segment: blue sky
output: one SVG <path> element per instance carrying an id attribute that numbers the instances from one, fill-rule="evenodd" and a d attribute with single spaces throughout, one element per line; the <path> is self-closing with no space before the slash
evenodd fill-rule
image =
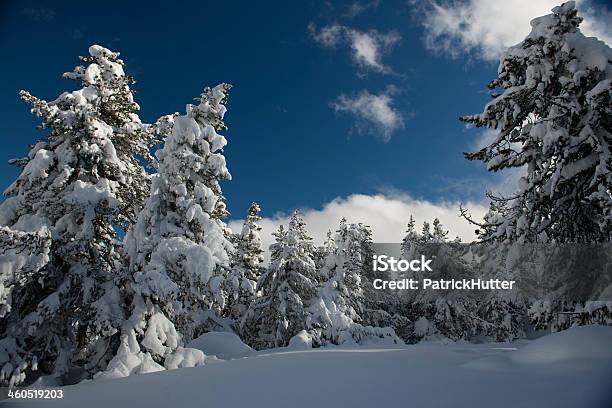
<path id="1" fill-rule="evenodd" d="M 135 87 L 143 121 L 152 121 L 162 114 L 180 111 L 207 85 L 228 82 L 234 84 L 226 116 L 228 145 L 225 152 L 233 181 L 222 185 L 233 219 L 242 217 L 251 201 L 258 201 L 267 217 L 299 208 L 320 209 L 334 199 L 356 195 L 395 194 L 432 202 L 480 201 L 486 188 L 498 182 L 478 163 L 466 162 L 461 153 L 473 147 L 483 131 L 465 128 L 458 120 L 459 115 L 479 112 L 489 99 L 485 86 L 496 74 L 495 50 L 506 41 L 528 34 L 528 20 L 543 13 L 520 17 L 526 21 L 522 28 L 510 21 L 500 39 L 478 43 L 479 31 L 471 37 L 453 31 L 453 21 L 443 21 L 448 30 L 440 32 L 440 18 L 449 16 L 411 1 L 309 2 L 270 2 L 233 1 L 215 2 L 151 1 L 141 4 L 113 1 L 98 2 L 68 1 L 47 3 L 9 0 L 0 4 L 0 73 L 1 163 L 26 154 L 28 145 L 44 135 L 34 127 L 38 122 L 18 96 L 19 89 L 25 89 L 48 100 L 78 85 L 60 77 L 63 72 L 71 70 L 93 42 L 121 52 L 129 71 L 138 81 Z M 360 95 L 386 97 L 381 107 L 382 123 L 364 104 L 375 99 L 358 99 Z M 0 184 L 5 189 L 18 174 L 17 168 L 0 163 Z M 473 7 L 474 20 L 468 22 L 477 28 L 478 0 L 448 4 L 448 11 L 460 11 L 459 7 Z M 378 54 L 356 54 L 356 39 L 372 40 Z M 589 7 L 600 7 L 602 3 L 589 2 Z M 489 23 L 485 30 L 499 30 Z M 323 37 L 326 29 L 335 36 Z"/>

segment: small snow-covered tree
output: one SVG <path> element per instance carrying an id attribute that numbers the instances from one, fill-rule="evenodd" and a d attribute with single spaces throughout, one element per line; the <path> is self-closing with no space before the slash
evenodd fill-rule
<path id="1" fill-rule="evenodd" d="M 536 250 L 531 246 L 516 243 L 498 242 L 492 242 L 473 243 L 470 248 L 470 252 L 474 255 L 471 265 L 477 276 L 485 280 L 491 279 L 510 280 L 517 282 L 522 288 L 534 284 L 528 282 L 528 276 L 534 273 L 539 266 L 533 264 L 532 259 L 538 255 Z M 516 290 L 491 290 L 483 293 L 478 302 L 478 314 L 483 320 L 479 335 L 501 342 L 511 341 L 525 336 L 527 309 L 527 292 Z"/>
<path id="2" fill-rule="evenodd" d="M 241 231 L 233 236 L 234 251 L 231 258 L 231 270 L 228 277 L 226 285 L 228 289 L 226 310 L 227 308 L 229 316 L 238 322 L 244 315 L 250 304 L 255 300 L 257 282 L 261 274 L 263 261 L 263 252 L 260 235 L 261 228 L 257 223 L 261 219 L 260 212 L 260 208 L 257 203 L 253 202 L 249 208 L 247 217 L 244 223 Z"/>
<path id="3" fill-rule="evenodd" d="M 371 263 L 372 249 L 371 230 L 363 224 L 347 224 L 345 217 L 340 222 L 339 229 L 334 240 L 336 248 L 328 257 L 323 267 L 327 272 L 322 274 L 330 277 L 324 284 L 338 309 L 355 322 L 360 322 L 363 305 L 362 273 Z"/>
<path id="4" fill-rule="evenodd" d="M 124 65 L 118 54 L 100 46 L 94 45 L 89 48 L 89 55 L 80 59 L 85 63 L 63 76 L 80 82 L 81 89 L 63 93 L 55 101 L 47 102 L 22 91 L 21 98 L 32 106 L 32 112 L 42 118 L 42 128 L 49 130 L 47 137 L 33 146 L 27 157 L 12 162 L 23 169 L 19 177 L 6 191 L 7 199 L 0 207 L 0 225 L 18 231 L 36 233 L 46 228 L 51 238 L 48 259 L 40 270 L 21 275 L 12 290 L 12 299 L 20 299 L 2 323 L 2 341 L 14 341 L 17 350 L 25 350 L 30 366 L 19 368 L 27 374 L 19 379 L 29 382 L 35 379 L 33 371 L 58 376 L 71 372 L 72 381 L 85 377 L 105 366 L 118 343 L 117 333 L 124 320 L 122 295 L 120 289 L 123 279 L 115 226 L 128 227 L 138 211 L 148 188 L 149 178 L 135 156 L 147 156 L 148 145 L 154 140 L 150 127 L 142 123 L 137 115 L 139 108 L 134 101 L 130 85 L 134 80 L 123 71 Z"/>
<path id="5" fill-rule="evenodd" d="M 493 95 L 493 100 L 486 105 L 483 113 L 460 118 L 476 126 L 496 129 L 496 136 L 490 144 L 473 153 L 466 153 L 466 159 L 483 161 L 490 171 L 524 167 L 526 173 L 520 180 L 517 191 L 510 197 L 499 197 L 489 194 L 492 199 L 491 210 L 480 227 L 480 239 L 485 240 L 508 240 L 524 242 L 610 242 L 612 227 L 612 48 L 596 38 L 583 36 L 578 27 L 583 19 L 577 15 L 574 2 L 570 1 L 554 8 L 551 14 L 531 20 L 531 33 L 520 43 L 508 49 L 501 58 L 498 77 L 489 84 L 489 88 L 502 91 Z"/>
<path id="6" fill-rule="evenodd" d="M 431 225 L 430 223 L 425 221 L 422 226 L 420 239 L 421 243 L 428 243 L 432 241 L 433 237 L 431 231 Z"/>
<path id="7" fill-rule="evenodd" d="M 411 214 L 404 237 L 402 240 L 401 247 L 402 256 L 406 259 L 412 259 L 415 255 L 415 250 L 416 242 L 418 238 L 418 234 L 415 228 L 416 222 Z"/>
<path id="8" fill-rule="evenodd" d="M 335 247 L 326 258 L 321 275 L 329 277 L 319 290 L 319 296 L 308 310 L 312 315 L 311 328 L 321 343 L 341 344 L 348 341 L 357 343 L 367 340 L 384 338 L 396 343 L 401 342 L 392 329 L 388 327 L 382 328 L 363 325 L 364 293 L 362 285 L 362 276 L 365 270 L 370 267 L 373 252 L 370 228 L 362 224 L 348 224 L 343 217 L 333 242 Z"/>
<path id="9" fill-rule="evenodd" d="M 370 235 L 368 235 L 368 244 L 363 246 L 365 250 L 364 257 L 365 263 L 362 272 L 363 308 L 361 316 L 363 325 L 378 327 L 391 327 L 398 329 L 405 326 L 408 321 L 401 315 L 400 298 L 396 292 L 389 289 L 384 289 L 380 290 L 374 288 L 374 282 L 376 279 L 389 280 L 397 279 L 396 272 L 375 270 L 373 267 L 372 257 L 374 253 Z M 399 334 L 399 329 L 395 331 Z"/>
<path id="10" fill-rule="evenodd" d="M 432 224 L 433 228 L 432 237 L 432 241 L 435 243 L 443 243 L 448 241 L 448 239 L 449 231 L 445 230 L 442 224 L 438 218 L 435 218 Z"/>
<path id="11" fill-rule="evenodd" d="M 131 287 L 133 291 L 132 314 L 123 330 L 123 344 L 114 364 L 127 359 L 126 352 L 142 357 L 145 350 L 158 363 L 166 362 L 180 346 L 203 332 L 216 317 L 212 310 L 222 310 L 225 299 L 222 290 L 223 275 L 229 266 L 229 254 L 232 248 L 223 218 L 228 214 L 219 182 L 230 177 L 222 151 L 227 139 L 217 132 L 227 129 L 223 121 L 230 84 L 221 84 L 213 88 L 205 88 L 196 105 L 188 104 L 186 114 L 172 118 L 172 129 L 165 141 L 163 148 L 157 151 L 157 172 L 152 183 L 151 194 L 133 227 L 125 237 L 125 250 L 129 260 Z"/>
<path id="12" fill-rule="evenodd" d="M 326 238 L 322 245 L 317 247 L 315 250 L 315 260 L 316 268 L 319 273 L 319 280 L 325 281 L 330 277 L 323 275 L 328 271 L 324 267 L 324 265 L 328 256 L 335 251 L 336 247 L 334 239 L 334 235 L 331 230 L 328 230 L 326 234 Z"/>
<path id="13" fill-rule="evenodd" d="M 402 305 L 401 309 L 403 313 L 412 323 L 411 329 L 398 330 L 402 335 L 404 340 L 411 343 L 428 338 L 445 338 L 453 340 L 464 340 L 480 333 L 480 319 L 477 315 L 477 300 L 472 294 L 462 291 L 435 291 L 419 289 L 407 292 L 401 299 Z M 459 239 L 451 240 L 439 219 L 435 218 L 432 223 L 424 222 L 421 233 L 416 233 L 413 222 L 409 222 L 409 227 L 403 242 L 403 256 L 407 259 L 418 259 L 421 255 L 432 260 L 431 267 L 433 271 L 421 272 L 408 272 L 405 277 L 421 281 L 425 278 L 436 280 L 462 279 L 474 277 L 474 271 L 469 268 L 469 264 L 462 258 L 466 248 L 460 244 Z"/>
<path id="14" fill-rule="evenodd" d="M 317 296 L 316 273 L 314 258 L 314 246 L 305 229 L 305 224 L 297 210 L 292 214 L 287 231 L 281 226 L 275 234 L 276 242 L 270 247 L 271 255 L 271 264 L 258 281 L 258 288 L 262 294 L 251 306 L 243 319 L 241 326 L 244 340 L 258 349 L 286 346 L 291 338 L 303 330 L 309 329 L 310 316 L 308 308 Z"/>

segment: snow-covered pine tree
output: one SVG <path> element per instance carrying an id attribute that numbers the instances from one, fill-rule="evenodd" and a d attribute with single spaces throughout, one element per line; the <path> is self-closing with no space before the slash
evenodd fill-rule
<path id="1" fill-rule="evenodd" d="M 423 243 L 428 243 L 432 241 L 431 225 L 430 223 L 425 221 L 423 224 L 421 231 L 420 242 Z"/>
<path id="2" fill-rule="evenodd" d="M 297 209 L 291 217 L 287 231 L 281 226 L 274 234 L 276 242 L 270 246 L 271 256 L 271 264 L 258 281 L 258 290 L 262 291 L 262 296 L 253 303 L 247 312 L 241 324 L 241 331 L 246 342 L 258 349 L 287 346 L 291 338 L 303 330 L 310 329 L 310 316 L 308 309 L 317 295 L 316 272 L 314 258 L 314 246 L 305 229 L 305 224 Z"/>
<path id="3" fill-rule="evenodd" d="M 326 258 L 321 276 L 329 276 L 319 290 L 319 298 L 315 300 L 309 309 L 312 316 L 311 330 L 322 343 L 342 344 L 348 341 L 358 343 L 365 340 L 380 339 L 386 339 L 396 343 L 402 343 L 390 327 L 375 327 L 362 325 L 362 315 L 364 307 L 364 291 L 362 287 L 362 276 L 365 270 L 370 267 L 373 252 L 370 228 L 362 224 L 348 224 L 344 217 L 334 238 L 335 248 Z"/>
<path id="4" fill-rule="evenodd" d="M 536 329 L 550 329 L 556 332 L 576 325 L 595 324 L 612 324 L 612 303 L 610 299 L 612 275 L 612 243 L 602 244 L 579 245 L 573 244 L 545 244 L 524 246 L 522 252 L 532 252 L 530 265 L 526 265 L 525 269 L 537 272 L 524 273 L 522 278 L 529 278 L 528 286 L 537 296 L 529 293 L 530 306 L 528 312 L 531 321 Z"/>
<path id="5" fill-rule="evenodd" d="M 373 254 L 371 233 L 370 228 L 362 224 L 347 224 L 346 218 L 342 218 L 335 239 L 336 249 L 324 266 L 330 271 L 326 275 L 331 277 L 324 285 L 329 289 L 334 289 L 334 301 L 341 312 L 358 324 L 361 320 L 361 314 L 363 306 L 362 274 L 367 267 L 371 265 L 371 259 Z"/>
<path id="6" fill-rule="evenodd" d="M 30 365 L 13 368 L 27 375 L 16 375 L 29 384 L 35 377 L 34 373 L 59 375 L 71 373 L 64 381 L 77 381 L 104 367 L 118 343 L 117 333 L 124 320 L 121 291 L 121 261 L 117 252 L 115 224 L 127 229 L 143 202 L 149 179 L 135 155 L 147 156 L 148 145 L 154 140 L 149 126 L 141 123 L 130 86 L 132 78 L 124 73 L 124 65 L 118 54 L 94 44 L 89 49 L 89 56 L 80 58 L 85 63 L 63 77 L 81 82 L 81 89 L 61 94 L 55 101 L 46 102 L 23 90 L 20 97 L 32 106 L 32 112 L 43 119 L 41 127 L 50 131 L 47 137 L 33 146 L 27 157 L 12 161 L 23 169 L 20 176 L 4 193 L 9 197 L 0 207 L 0 225 L 16 231 L 33 232 L 46 228 L 52 239 L 48 261 L 41 270 L 22 275 L 18 284 L 12 290 L 13 299 L 24 299 L 4 319 L 0 336 L 6 341 L 14 341 L 17 349 L 25 352 L 24 358 Z"/>
<path id="7" fill-rule="evenodd" d="M 222 151 L 227 139 L 217 132 L 227 129 L 223 121 L 230 84 L 221 84 L 213 88 L 205 88 L 195 105 L 187 105 L 186 114 L 172 118 L 172 129 L 162 148 L 156 152 L 157 172 L 152 183 L 151 194 L 133 227 L 125 237 L 125 250 L 128 257 L 131 285 L 133 291 L 132 314 L 123 330 L 122 346 L 113 363 L 113 368 L 126 366 L 132 355 L 136 355 L 142 364 L 151 364 L 149 354 L 156 363 L 164 363 L 167 368 L 173 360 L 173 353 L 183 345 L 209 328 L 209 323 L 217 317 L 211 309 L 223 309 L 225 299 L 222 291 L 223 273 L 229 266 L 229 254 L 232 248 L 223 219 L 228 215 L 219 182 L 230 177 Z M 144 369 L 137 365 L 123 371 L 129 373 Z"/>
<path id="8" fill-rule="evenodd" d="M 444 338 L 454 340 L 465 340 L 481 333 L 481 320 L 477 315 L 475 295 L 464 291 L 445 291 L 415 290 L 407 293 L 402 299 L 404 313 L 413 323 L 412 330 L 402 331 L 405 341 L 412 343 L 426 338 Z M 459 279 L 473 277 L 473 272 L 462 257 L 465 249 L 460 243 L 459 239 L 449 240 L 448 233 L 444 228 L 439 219 L 435 218 L 432 223 L 424 222 L 422 232 L 418 234 L 414 232 L 414 228 L 409 228 L 404 239 L 404 247 L 409 248 L 409 252 L 404 251 L 403 255 L 411 259 L 417 258 L 423 255 L 427 258 L 433 260 L 431 266 L 433 272 L 411 272 L 405 277 L 420 280 L 427 278 L 435 280 L 443 279 L 447 280 L 454 278 Z"/>
<path id="9" fill-rule="evenodd" d="M 401 303 L 400 296 L 397 296 L 397 291 L 387 289 L 383 290 L 374 289 L 374 279 L 391 280 L 399 278 L 395 274 L 389 271 L 384 272 L 378 270 L 374 270 L 372 262 L 372 255 L 374 255 L 370 235 L 368 235 L 367 245 L 365 245 L 367 255 L 363 258 L 367 260 L 362 272 L 363 306 L 361 323 L 368 326 L 385 328 L 386 327 L 392 327 L 398 334 L 408 323 L 406 318 L 401 315 Z"/>
<path id="10" fill-rule="evenodd" d="M 416 254 L 415 251 L 416 242 L 418 238 L 418 234 L 415 229 L 416 223 L 412 215 L 411 214 L 404 237 L 401 244 L 401 250 L 402 256 L 406 259 L 413 259 Z"/>
<path id="11" fill-rule="evenodd" d="M 233 236 L 234 251 L 231 257 L 231 270 L 228 277 L 226 285 L 227 289 L 227 303 L 226 308 L 228 315 L 238 323 L 244 315 L 249 306 L 255 299 L 257 295 L 256 286 L 262 270 L 264 258 L 260 235 L 261 228 L 257 223 L 261 219 L 260 212 L 260 208 L 257 203 L 253 202 L 249 207 L 248 214 L 241 231 Z"/>
<path id="12" fill-rule="evenodd" d="M 444 230 L 443 226 L 438 218 L 434 218 L 432 225 L 433 227 L 432 238 L 432 242 L 437 243 L 441 243 L 448 242 L 448 238 L 449 232 L 450 231 Z M 457 242 L 459 241 L 454 241 Z"/>
<path id="13" fill-rule="evenodd" d="M 335 251 L 336 247 L 334 240 L 334 235 L 331 230 L 328 230 L 326 234 L 326 238 L 323 244 L 315 249 L 315 262 L 319 277 L 319 281 L 325 281 L 330 277 L 322 274 L 329 272 L 324 267 L 326 260 L 329 255 Z"/>
<path id="14" fill-rule="evenodd" d="M 384 305 L 386 313 L 386 319 L 382 319 L 378 324 L 386 324 L 391 326 L 402 340 L 406 342 L 415 342 L 413 331 L 413 321 L 408 317 L 412 315 L 412 306 L 413 297 L 410 291 L 377 291 L 371 290 L 366 292 L 370 298 L 374 292 L 386 292 L 386 299 L 382 299 L 378 303 Z M 416 259 L 420 256 L 418 244 L 420 236 L 416 229 L 416 222 L 411 214 L 405 231 L 405 235 L 400 245 L 400 253 L 402 258 L 407 260 Z M 403 277 L 401 273 L 392 278 L 397 279 Z"/>
<path id="15" fill-rule="evenodd" d="M 584 36 L 579 29 L 582 18 L 577 15 L 574 2 L 567 2 L 553 9 L 551 14 L 533 20 L 531 32 L 524 41 L 506 51 L 500 62 L 498 78 L 490 83 L 489 88 L 499 90 L 481 114 L 461 118 L 465 122 L 497 129 L 495 140 L 477 152 L 465 154 L 468 159 L 484 161 L 491 171 L 522 167 L 526 172 L 519 182 L 517 191 L 510 197 L 497 197 L 490 193 L 491 201 L 490 211 L 479 225 L 480 241 L 496 241 L 506 245 L 525 244 L 523 257 L 533 250 L 531 243 L 550 243 L 555 245 L 610 242 L 612 230 L 612 115 L 612 48 L 596 38 Z M 530 309 L 532 321 L 541 326 L 557 319 L 557 312 L 565 309 L 567 293 L 556 291 L 555 298 L 529 299 L 534 303 Z M 577 282 L 565 282 L 564 287 L 572 287 L 589 280 L 579 276 Z M 536 266 L 541 270 L 557 260 L 553 257 Z M 557 276 L 563 272 L 547 269 Z"/>
<path id="16" fill-rule="evenodd" d="M 525 336 L 527 309 L 526 293 L 515 290 L 491 290 L 483 293 L 478 300 L 478 314 L 483 320 L 479 335 L 501 342 L 511 341 Z M 491 279 L 512 280 L 525 287 L 531 284 L 524 278 L 536 270 L 538 266 L 533 266 L 529 259 L 538 255 L 532 251 L 525 251 L 526 246 L 518 243 L 512 244 L 505 242 L 477 242 L 470 245 L 470 254 L 473 255 L 471 267 L 479 277 L 485 280 Z"/>
<path id="17" fill-rule="evenodd" d="M 596 38 L 583 36 L 578 27 L 582 20 L 577 14 L 574 2 L 570 1 L 554 8 L 552 14 L 531 20 L 532 30 L 525 40 L 507 50 L 501 58 L 498 77 L 489 84 L 491 90 L 501 89 L 501 93 L 495 93 L 481 114 L 461 117 L 461 120 L 478 126 L 497 129 L 494 141 L 477 152 L 465 154 L 467 159 L 484 161 L 490 171 L 524 167 L 526 171 L 512 197 L 496 197 L 489 192 L 492 202 L 491 211 L 480 226 L 480 238 L 526 242 L 548 241 L 557 242 L 608 242 L 612 236 L 612 102 L 612 48 Z"/>

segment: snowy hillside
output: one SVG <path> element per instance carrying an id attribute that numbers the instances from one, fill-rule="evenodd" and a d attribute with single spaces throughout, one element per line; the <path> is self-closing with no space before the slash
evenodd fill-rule
<path id="1" fill-rule="evenodd" d="M 167 371 L 115 380 L 97 381 L 64 388 L 64 399 L 39 401 L 27 406 L 64 407 L 161 407 L 296 407 L 363 407 L 386 406 L 437 407 L 512 407 L 599 408 L 611 403 L 612 353 L 612 327 L 590 326 L 574 328 L 530 342 L 487 344 L 460 344 L 450 345 L 428 344 L 384 348 L 366 347 L 340 347 L 303 351 L 284 349 L 258 352 L 245 358 L 241 357 L 200 367 Z M 233 349 L 245 356 L 245 348 L 228 335 L 225 348 L 218 333 L 213 338 L 199 342 L 202 347 L 215 347 L 228 357 Z"/>

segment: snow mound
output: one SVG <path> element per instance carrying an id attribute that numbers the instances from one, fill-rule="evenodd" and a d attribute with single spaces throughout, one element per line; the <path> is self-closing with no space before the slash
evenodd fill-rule
<path id="1" fill-rule="evenodd" d="M 298 350 L 312 349 L 312 336 L 304 330 L 302 330 L 297 334 L 290 339 L 287 349 Z"/>
<path id="2" fill-rule="evenodd" d="M 606 326 L 591 325 L 575 327 L 543 337 L 529 344 L 516 352 L 509 355 L 510 359 L 519 364 L 527 364 L 550 363 L 565 361 L 573 359 L 612 359 L 612 327 Z"/>
<path id="3" fill-rule="evenodd" d="M 200 350 L 207 356 L 214 355 L 222 359 L 228 359 L 244 357 L 254 353 L 254 350 L 250 347 L 242 342 L 241 340 L 236 334 L 228 332 L 210 332 L 200 336 L 189 343 L 187 347 Z"/>
<path id="4" fill-rule="evenodd" d="M 189 368 L 204 365 L 209 362 L 218 360 L 213 356 L 208 358 L 201 350 L 193 348 L 183 348 L 179 347 L 176 351 L 165 359 L 164 364 L 167 369 Z"/>
<path id="5" fill-rule="evenodd" d="M 509 352 L 503 355 L 498 355 L 481 358 L 466 363 L 465 367 L 484 370 L 503 370 L 514 367 L 534 365 L 546 366 L 552 364 L 561 364 L 574 361 L 602 361 L 609 360 L 612 365 L 612 327 L 592 325 L 575 327 L 543 337 L 530 343 L 516 351 Z"/>
<path id="6" fill-rule="evenodd" d="M 42 399 L 2 401 L 0 405 L 51 408 L 86 408 L 130 407 L 163 408 L 170 407 L 245 408 L 316 408 L 323 407 L 346 408 L 364 408 L 390 406 L 476 408 L 492 407 L 499 408 L 535 407 L 540 408 L 596 408 L 609 407 L 609 395 L 612 366 L 609 360 L 585 360 L 581 371 L 545 364 L 541 366 L 515 365 L 516 370 L 501 370 L 493 375 L 486 371 L 465 368 L 465 363 L 478 357 L 513 353 L 509 349 L 523 344 L 490 344 L 457 344 L 447 345 L 395 345 L 393 349 L 364 347 L 344 348 L 317 348 L 305 352 L 280 349 L 276 352 L 261 354 L 194 368 L 171 370 L 107 381 L 92 381 L 64 388 L 64 399 Z M 214 332 L 212 337 L 229 339 L 233 337 Z"/>

